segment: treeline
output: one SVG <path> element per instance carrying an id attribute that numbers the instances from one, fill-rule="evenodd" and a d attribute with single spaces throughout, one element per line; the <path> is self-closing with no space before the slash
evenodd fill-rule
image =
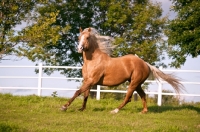
<path id="1" fill-rule="evenodd" d="M 147 0 L 100 0 L 102 1 L 91 0 L 87 1 L 83 0 L 19 0 L 17 1 L 1 0 L 0 5 L 0 61 L 11 55 L 15 55 L 19 57 L 26 57 L 33 62 L 37 61 L 41 61 L 46 65 L 75 66 L 81 66 L 83 62 L 82 61 L 81 54 L 78 54 L 76 50 L 77 44 L 77 37 L 79 34 L 79 28 L 95 27 L 102 35 L 108 35 L 114 37 L 116 48 L 113 52 L 113 57 L 122 56 L 126 54 L 136 54 L 147 62 L 157 66 L 166 66 L 161 62 L 165 57 L 166 52 L 173 60 L 171 66 L 179 67 L 186 61 L 186 57 L 189 55 L 196 58 L 200 53 L 200 41 L 199 37 L 200 29 L 200 9 L 199 11 L 200 4 L 199 0 L 187 1 L 172 0 L 171 10 L 175 11 L 178 15 L 173 20 L 169 20 L 167 16 L 162 16 L 163 11 L 160 3 L 154 2 Z M 73 76 L 80 77 L 81 73 L 78 71 L 60 69 L 60 72 L 66 76 Z M 44 72 L 51 74 L 54 69 L 46 69 Z M 164 35 L 168 37 L 168 41 L 163 39 Z M 17 29 L 21 25 L 25 27 Z"/>

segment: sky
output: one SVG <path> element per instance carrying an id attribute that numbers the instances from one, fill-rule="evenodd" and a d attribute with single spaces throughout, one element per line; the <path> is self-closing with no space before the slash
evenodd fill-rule
<path id="1" fill-rule="evenodd" d="M 6 79 L 0 78 L 0 87 L 37 87 L 37 79 Z M 0 76 L 37 76 L 34 71 L 36 69 L 32 68 L 0 68 Z M 72 88 L 76 89 L 82 84 L 63 80 L 58 80 L 54 79 L 48 80 L 43 79 L 43 87 L 65 88 Z M 9 57 L 10 60 L 3 60 L 0 64 L 0 66 L 31 66 L 35 66 L 37 62 L 32 62 L 28 60 L 25 58 L 20 59 L 12 56 L 13 57 Z M 183 70 L 199 70 L 200 72 L 200 57 L 194 58 L 190 57 L 187 57 L 186 63 L 179 69 Z M 198 73 L 175 73 L 178 77 L 182 78 L 185 81 L 200 82 L 200 74 Z M 168 11 L 170 6 L 171 6 L 171 2 L 168 0 L 153 0 L 158 2 L 162 2 L 162 7 L 164 11 L 163 15 L 164 15 L 168 14 L 170 19 L 172 19 L 177 15 L 173 12 Z M 4 90 L 0 89 L 0 92 L 8 92 L 17 95 L 37 94 L 37 90 Z M 187 92 L 184 93 L 193 94 L 200 94 L 200 85 L 185 85 Z M 73 95 L 74 91 L 65 91 L 67 92 L 62 91 L 58 91 L 58 95 L 61 96 L 71 97 Z M 51 96 L 51 95 L 55 90 L 43 90 L 42 93 L 43 96 Z M 200 101 L 200 97 L 187 97 L 185 100 L 197 102 L 195 101 Z M 149 91 L 156 92 L 157 90 L 157 84 L 154 84 L 150 86 Z M 165 90 L 166 89 L 172 90 L 172 88 L 167 84 L 163 86 Z M 64 77 L 59 74 L 60 73 L 56 73 L 51 76 L 60 77 Z M 169 64 L 171 60 L 169 58 L 164 61 L 164 63 Z M 22 25 L 15 28 L 15 29 L 19 30 L 24 26 Z M 175 69 L 173 68 L 169 68 L 169 67 L 166 69 Z"/>

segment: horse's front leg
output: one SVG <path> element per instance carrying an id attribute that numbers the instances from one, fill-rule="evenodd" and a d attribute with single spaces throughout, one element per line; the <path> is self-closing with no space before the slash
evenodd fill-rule
<path id="1" fill-rule="evenodd" d="M 84 94 L 84 100 L 83 101 L 82 108 L 78 109 L 81 111 L 84 111 L 82 110 L 86 109 L 86 105 L 88 98 L 90 90 L 91 89 L 89 89 L 85 91 Z"/>
<path id="2" fill-rule="evenodd" d="M 77 90 L 73 96 L 66 104 L 61 107 L 61 110 L 65 111 L 65 109 L 66 111 L 68 107 L 69 107 L 76 97 L 77 97 L 82 93 L 88 91 L 89 91 L 90 87 L 90 84 L 88 83 L 84 83 L 82 87 L 78 90 Z M 87 99 L 86 100 L 87 102 Z"/>

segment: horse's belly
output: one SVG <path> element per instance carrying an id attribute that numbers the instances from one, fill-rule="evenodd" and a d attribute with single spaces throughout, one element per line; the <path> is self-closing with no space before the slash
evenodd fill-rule
<path id="1" fill-rule="evenodd" d="M 114 73 L 109 75 L 103 76 L 100 80 L 99 85 L 110 86 L 115 86 L 120 84 L 130 79 L 130 76 L 126 75 L 122 73 L 115 73 L 117 72 Z"/>

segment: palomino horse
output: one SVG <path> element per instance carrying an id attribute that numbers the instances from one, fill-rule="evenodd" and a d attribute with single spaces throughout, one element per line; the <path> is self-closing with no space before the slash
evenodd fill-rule
<path id="1" fill-rule="evenodd" d="M 84 78 L 83 84 L 80 89 L 76 91 L 74 95 L 61 109 L 66 110 L 77 96 L 84 92 L 84 99 L 82 107 L 80 110 L 85 110 L 87 101 L 90 90 L 90 88 L 94 85 L 115 86 L 125 82 L 126 81 L 130 82 L 125 98 L 121 105 L 120 105 L 110 113 L 116 113 L 122 108 L 129 102 L 130 102 L 134 91 L 137 91 L 141 98 L 143 103 L 143 108 L 142 113 L 146 113 L 148 111 L 147 108 L 146 97 L 145 93 L 141 87 L 141 86 L 148 77 L 152 71 L 153 75 L 157 80 L 162 79 L 172 85 L 176 92 L 180 93 L 182 85 L 177 78 L 169 74 L 165 74 L 161 71 L 155 67 L 147 63 L 138 57 L 133 55 L 127 55 L 120 57 L 114 58 L 110 57 L 109 53 L 113 48 L 109 42 L 112 42 L 112 38 L 108 36 L 100 36 L 97 31 L 93 28 L 88 28 L 83 31 L 81 29 L 80 32 L 78 50 L 79 53 L 83 53 L 83 59 L 84 63 L 82 68 L 83 80 Z"/>

